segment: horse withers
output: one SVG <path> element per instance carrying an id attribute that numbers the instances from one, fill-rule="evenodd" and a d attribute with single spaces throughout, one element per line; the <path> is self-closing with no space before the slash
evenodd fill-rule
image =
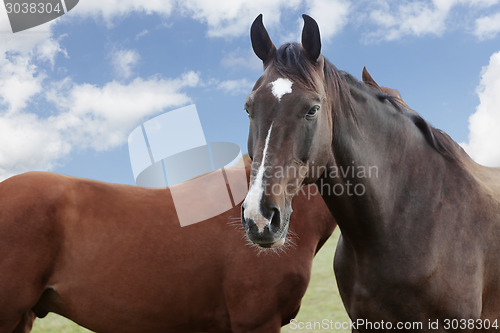
<path id="1" fill-rule="evenodd" d="M 260 254 L 255 245 L 249 246 L 239 221 L 240 205 L 207 221 L 184 227 L 180 226 L 169 188 L 151 189 L 106 183 L 54 174 L 34 172 L 16 176 L 0 183 L 0 333 L 28 333 L 36 316 L 43 317 L 50 311 L 64 316 L 89 329 L 100 333 L 175 332 L 277 332 L 296 315 L 309 281 L 313 257 L 335 228 L 335 222 L 319 195 L 305 193 L 294 201 L 297 213 L 291 223 L 293 245 L 289 244 L 285 252 L 268 250 Z M 188 182 L 177 186 L 186 191 L 195 191 Z M 206 177 L 205 186 L 209 189 L 214 178 Z M 202 203 L 192 202 L 192 209 L 200 209 Z M 305 221 L 314 221 L 313 228 Z M 228 175 L 236 170 L 226 169 Z"/>
<path id="2" fill-rule="evenodd" d="M 500 170 L 478 165 L 445 133 L 433 127 L 414 111 L 409 109 L 396 92 L 379 87 L 365 72 L 363 83 L 334 67 L 322 54 L 319 28 L 315 20 L 305 14 L 301 43 L 286 43 L 277 50 L 269 36 L 259 15 L 251 27 L 251 42 L 256 55 L 263 61 L 264 71 L 246 101 L 245 107 L 250 119 L 248 150 L 253 159 L 251 187 L 243 205 L 242 221 L 250 240 L 263 247 L 278 247 L 287 236 L 288 222 L 292 213 L 290 202 L 303 184 L 316 183 L 325 201 L 340 227 L 342 234 L 336 251 L 334 267 L 341 296 L 357 332 L 408 331 L 444 332 L 457 329 L 463 332 L 498 331 L 500 321 Z"/>

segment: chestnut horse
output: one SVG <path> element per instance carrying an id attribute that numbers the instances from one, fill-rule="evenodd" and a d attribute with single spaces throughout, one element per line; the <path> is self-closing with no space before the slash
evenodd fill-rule
<path id="1" fill-rule="evenodd" d="M 0 184 L 0 333 L 24 333 L 30 331 L 35 315 L 42 318 L 49 312 L 60 314 L 91 330 L 101 333 L 190 332 L 277 332 L 296 315 L 309 281 L 313 257 L 337 225 L 320 196 L 305 192 L 293 202 L 298 212 L 292 221 L 293 242 L 284 253 L 259 253 L 258 248 L 247 241 L 240 223 L 240 206 L 204 222 L 184 227 L 180 226 L 169 189 L 152 189 L 112 184 L 48 173 L 33 172 L 13 177 Z M 193 202 L 193 209 L 199 209 L 203 203 Z M 178 185 L 190 190 L 190 182 Z M 210 187 L 211 177 L 204 185 Z"/>
<path id="2" fill-rule="evenodd" d="M 276 49 L 264 27 L 261 14 L 254 22 L 251 29 L 252 46 L 257 56 L 263 61 L 264 71 L 245 102 L 250 119 L 248 150 L 253 159 L 251 186 L 242 208 L 242 222 L 251 241 L 264 247 L 278 247 L 286 237 L 291 210 L 290 202 L 302 184 L 316 183 L 327 205 L 334 216 L 342 232 L 335 256 L 334 268 L 343 302 L 354 324 L 353 331 L 366 332 L 377 331 L 441 332 L 459 329 L 463 332 L 497 331 L 500 321 L 500 170 L 477 165 L 446 133 L 434 128 L 393 94 L 385 92 L 367 75 L 363 74 L 366 84 L 335 68 L 321 53 L 321 42 L 318 24 L 305 14 L 301 43 L 287 43 Z"/>

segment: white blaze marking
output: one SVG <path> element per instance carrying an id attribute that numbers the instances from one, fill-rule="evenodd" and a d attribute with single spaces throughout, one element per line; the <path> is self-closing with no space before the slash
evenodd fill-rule
<path id="1" fill-rule="evenodd" d="M 260 204 L 262 196 L 264 191 L 263 186 L 263 180 L 265 169 L 265 163 L 267 152 L 269 142 L 273 124 L 272 122 L 269 129 L 265 140 L 265 144 L 262 155 L 262 161 L 259 167 L 257 174 L 245 200 L 245 209 L 244 213 L 245 217 L 249 217 L 253 219 L 257 226 L 259 231 L 262 232 L 264 228 L 268 223 L 267 219 L 261 215 L 260 211 Z"/>
<path id="2" fill-rule="evenodd" d="M 292 93 L 292 88 L 293 82 L 288 79 L 283 78 L 279 78 L 277 79 L 271 83 L 272 87 L 272 92 L 275 97 L 280 101 L 283 95 L 287 94 L 288 93 Z"/>

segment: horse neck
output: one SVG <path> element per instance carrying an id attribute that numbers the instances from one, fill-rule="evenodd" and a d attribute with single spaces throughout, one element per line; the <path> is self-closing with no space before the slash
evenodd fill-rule
<path id="1" fill-rule="evenodd" d="M 411 120 L 393 107 L 381 102 L 374 97 L 366 94 L 365 99 L 351 100 L 356 111 L 356 116 L 340 115 L 334 121 L 334 137 L 332 142 L 331 161 L 328 170 L 335 170 L 337 174 L 327 174 L 321 181 L 328 185 L 327 189 L 322 190 L 323 197 L 336 219 L 344 237 L 364 242 L 368 239 L 373 239 L 391 232 L 398 232 L 398 228 L 407 228 L 406 221 L 420 221 L 424 219 L 432 220 L 432 212 L 440 201 L 436 197 L 444 195 L 445 188 L 444 182 L 451 177 L 456 177 L 459 170 L 428 144 L 420 131 Z M 341 187 L 345 191 L 340 193 Z"/>
<path id="2" fill-rule="evenodd" d="M 302 187 L 294 199 L 292 205 L 294 209 L 294 221 L 290 228 L 299 239 L 302 247 L 305 243 L 313 245 L 315 253 L 325 241 L 330 237 L 337 225 L 335 220 L 325 205 L 325 203 L 319 195 L 317 187 L 313 184 Z M 304 223 L 304 221 L 314 221 L 314 223 Z"/>

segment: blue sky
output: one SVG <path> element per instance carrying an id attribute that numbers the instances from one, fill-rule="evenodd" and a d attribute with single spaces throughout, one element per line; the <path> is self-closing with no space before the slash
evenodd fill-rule
<path id="1" fill-rule="evenodd" d="M 333 0 L 221 1 L 186 0 L 182 1 L 81 0 L 72 11 L 55 20 L 24 32 L 12 34 L 4 7 L 0 8 L 0 179 L 31 170 L 42 170 L 119 183 L 134 184 L 128 156 L 127 136 L 136 127 L 146 120 L 167 111 L 195 103 L 208 142 L 224 141 L 237 143 L 245 153 L 249 119 L 243 110 L 244 99 L 262 71 L 260 62 L 250 49 L 249 26 L 258 13 L 264 13 L 264 22 L 275 44 L 299 40 L 302 26 L 301 13 L 308 13 L 318 21 L 323 39 L 323 54 L 339 68 L 359 78 L 364 65 L 379 84 L 399 90 L 404 100 L 433 125 L 446 131 L 479 162 L 493 166 L 500 166 L 500 28 L 500 0 L 368 1 Z"/>

